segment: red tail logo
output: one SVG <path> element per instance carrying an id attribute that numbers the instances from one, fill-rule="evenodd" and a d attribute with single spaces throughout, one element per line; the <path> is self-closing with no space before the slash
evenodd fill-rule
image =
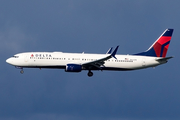
<path id="1" fill-rule="evenodd" d="M 155 43 L 153 47 L 157 57 L 165 57 L 166 56 L 169 45 L 170 44 L 171 36 L 161 36 L 156 43 Z"/>

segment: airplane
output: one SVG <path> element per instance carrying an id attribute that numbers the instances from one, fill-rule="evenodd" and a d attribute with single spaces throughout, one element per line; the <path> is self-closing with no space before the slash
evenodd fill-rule
<path id="1" fill-rule="evenodd" d="M 150 67 L 155 67 L 162 64 L 167 63 L 169 59 L 174 58 L 172 57 L 166 57 L 167 52 L 173 32 L 173 29 L 166 29 L 158 39 L 144 52 L 136 53 L 138 54 L 116 55 L 119 46 L 118 45 L 112 53 L 112 48 L 109 49 L 106 54 L 89 54 L 82 52 L 84 53 L 75 53 L 53 52 L 29 52 L 21 53 L 17 54 L 12 57 L 8 58 L 6 61 L 7 63 L 16 67 L 17 68 L 21 69 L 20 73 L 24 74 L 23 68 L 50 68 L 63 69 L 67 72 L 82 72 L 80 71 L 85 70 L 89 71 L 87 75 L 90 77 L 94 75 L 93 74 L 92 70 L 101 70 L 101 71 L 105 70 L 122 71 L 133 70 L 142 69 Z"/>

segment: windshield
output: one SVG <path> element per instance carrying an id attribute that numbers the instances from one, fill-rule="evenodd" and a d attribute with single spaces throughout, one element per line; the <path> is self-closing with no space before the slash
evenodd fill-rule
<path id="1" fill-rule="evenodd" d="M 19 58 L 19 56 L 12 56 L 15 58 Z"/>

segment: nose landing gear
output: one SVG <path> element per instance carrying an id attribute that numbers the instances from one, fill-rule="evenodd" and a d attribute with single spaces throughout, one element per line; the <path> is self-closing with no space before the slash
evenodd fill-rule
<path id="1" fill-rule="evenodd" d="M 19 72 L 22 74 L 24 73 L 23 69 Z"/>
<path id="2" fill-rule="evenodd" d="M 23 67 L 14 66 L 16 67 L 14 68 L 21 69 L 20 73 L 23 74 L 24 73 L 23 68 Z"/>

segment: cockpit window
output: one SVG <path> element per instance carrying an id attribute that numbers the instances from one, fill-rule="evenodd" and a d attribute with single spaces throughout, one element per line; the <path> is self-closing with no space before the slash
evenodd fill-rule
<path id="1" fill-rule="evenodd" d="M 15 58 L 19 58 L 19 56 L 12 56 Z"/>

